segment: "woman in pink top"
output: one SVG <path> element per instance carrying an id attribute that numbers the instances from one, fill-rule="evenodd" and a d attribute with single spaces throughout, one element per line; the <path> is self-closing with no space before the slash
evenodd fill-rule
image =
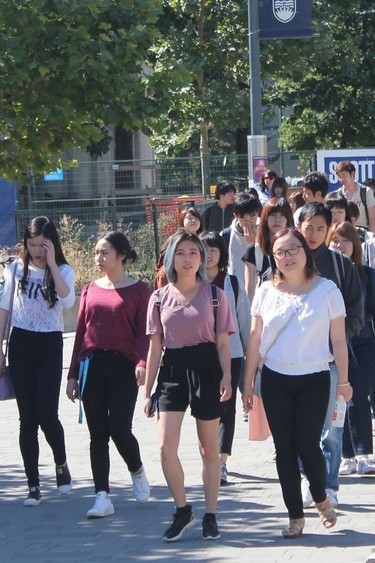
<path id="1" fill-rule="evenodd" d="M 178 450 L 181 427 L 185 412 L 189 404 L 196 422 L 200 451 L 203 463 L 203 479 L 206 507 L 202 525 L 204 539 L 216 539 L 220 537 L 215 516 L 220 480 L 220 463 L 218 443 L 218 431 L 223 402 L 231 397 L 231 365 L 229 335 L 234 332 L 234 325 L 227 299 L 223 291 L 210 285 L 205 279 L 205 247 L 196 235 L 181 230 L 173 236 L 166 251 L 164 263 L 169 281 L 168 285 L 152 294 L 150 299 L 147 317 L 147 332 L 150 336 L 150 347 L 146 364 L 145 407 L 145 416 L 152 416 L 151 390 L 158 373 L 158 432 L 163 472 L 176 505 L 176 511 L 163 539 L 169 542 L 178 540 L 186 529 L 195 523 L 191 505 L 187 504 L 184 486 L 184 474 L 178 455 Z M 163 347 L 165 348 L 161 364 L 159 368 Z"/>
<path id="2" fill-rule="evenodd" d="M 90 435 L 90 455 L 96 495 L 95 505 L 87 512 L 87 518 L 102 518 L 115 512 L 109 496 L 109 438 L 113 440 L 131 475 L 135 497 L 138 502 L 146 502 L 149 497 L 150 489 L 142 464 L 138 442 L 132 432 L 132 423 L 139 386 L 144 384 L 145 374 L 145 362 L 149 341 L 146 335 L 146 316 L 149 293 L 147 285 L 130 277 L 126 270 L 126 264 L 134 262 L 136 255 L 125 235 L 119 232 L 109 232 L 98 239 L 95 249 L 95 262 L 103 277 L 85 285 L 82 290 L 74 348 L 68 378 L 67 395 L 73 402 L 78 396 L 78 379 Z"/>

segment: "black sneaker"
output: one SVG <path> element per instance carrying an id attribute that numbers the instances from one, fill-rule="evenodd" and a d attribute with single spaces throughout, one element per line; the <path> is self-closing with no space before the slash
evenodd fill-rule
<path id="1" fill-rule="evenodd" d="M 172 519 L 171 524 L 164 534 L 163 540 L 167 542 L 171 542 L 179 540 L 185 531 L 194 525 L 195 518 L 192 511 L 190 506 L 186 512 L 178 511 L 174 514 Z"/>
<path id="2" fill-rule="evenodd" d="M 56 466 L 56 482 L 59 494 L 67 494 L 71 491 L 72 487 L 72 481 L 69 469 L 66 462 L 63 466 Z"/>
<path id="3" fill-rule="evenodd" d="M 30 487 L 28 496 L 24 501 L 24 506 L 31 507 L 35 507 L 40 505 L 41 501 L 41 495 L 39 487 L 35 486 L 35 487 Z"/>
<path id="4" fill-rule="evenodd" d="M 221 538 L 218 528 L 216 520 L 215 514 L 205 514 L 202 521 L 202 538 L 206 540 L 215 540 Z"/>

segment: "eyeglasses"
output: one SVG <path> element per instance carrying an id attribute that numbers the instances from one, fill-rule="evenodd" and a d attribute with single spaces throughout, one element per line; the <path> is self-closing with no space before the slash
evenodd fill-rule
<path id="1" fill-rule="evenodd" d="M 264 180 L 268 180 L 271 179 L 269 176 L 264 176 Z"/>
<path id="2" fill-rule="evenodd" d="M 299 249 L 304 247 L 301 245 L 297 245 L 293 246 L 290 246 L 289 249 L 285 250 L 279 250 L 274 253 L 273 254 L 274 257 L 279 260 L 284 258 L 288 255 L 287 254 L 291 256 L 296 255 L 299 253 Z"/>

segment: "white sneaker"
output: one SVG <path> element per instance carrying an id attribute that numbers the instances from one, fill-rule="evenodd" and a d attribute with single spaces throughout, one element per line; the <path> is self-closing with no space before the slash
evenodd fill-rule
<path id="1" fill-rule="evenodd" d="M 307 508 L 313 504 L 313 499 L 310 490 L 310 486 L 308 481 L 306 477 L 302 477 L 301 484 L 301 489 L 303 504 L 303 508 Z"/>
<path id="2" fill-rule="evenodd" d="M 330 502 L 333 508 L 336 508 L 338 505 L 338 498 L 337 491 L 335 491 L 332 489 L 326 489 L 326 492 L 327 498 Z"/>
<path id="3" fill-rule="evenodd" d="M 357 464 L 355 459 L 353 458 L 343 458 L 341 461 L 339 471 L 339 475 L 350 475 L 357 472 Z"/>
<path id="4" fill-rule="evenodd" d="M 370 460 L 363 458 L 359 458 L 358 463 L 357 472 L 359 476 L 370 475 L 374 475 L 375 473 L 375 465 L 372 463 L 370 463 Z"/>
<path id="5" fill-rule="evenodd" d="M 102 518 L 114 514 L 114 508 L 112 503 L 106 491 L 99 491 L 96 496 L 96 500 L 94 505 L 87 513 L 87 518 Z"/>
<path id="6" fill-rule="evenodd" d="M 131 474 L 133 485 L 133 489 L 134 495 L 137 501 L 137 502 L 144 503 L 149 500 L 150 492 L 150 486 L 148 481 L 143 466 L 142 468 L 142 472 L 138 474 Z"/>

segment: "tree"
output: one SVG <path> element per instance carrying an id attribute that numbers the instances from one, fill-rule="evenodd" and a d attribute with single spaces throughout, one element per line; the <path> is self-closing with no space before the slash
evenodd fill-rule
<path id="1" fill-rule="evenodd" d="M 284 118 L 280 130 L 283 148 L 293 150 L 371 146 L 375 144 L 375 103 L 374 94 L 375 72 L 374 66 L 375 52 L 374 30 L 375 26 L 375 13 L 372 0 L 314 0 L 313 5 L 313 28 L 319 35 L 310 39 L 261 42 L 262 58 L 262 70 L 270 79 L 264 86 L 264 101 L 274 107 L 292 108 L 292 115 Z"/>
<path id="2" fill-rule="evenodd" d="M 60 153 L 75 146 L 82 148 L 88 144 L 102 140 L 102 125 L 117 124 L 129 130 L 142 128 L 145 115 L 155 111 L 155 103 L 147 94 L 148 75 L 144 71 L 147 53 L 158 31 L 155 26 L 161 6 L 159 0 L 20 0 L 16 2 L 0 0 L 0 174 L 11 178 L 17 178 L 30 168 L 39 173 L 53 169 L 60 164 Z"/>
<path id="3" fill-rule="evenodd" d="M 229 126 L 233 129 L 247 127 L 249 119 L 248 58 L 247 33 L 247 0 L 228 0 L 224 2 L 215 0 L 165 0 L 163 14 L 159 22 L 161 37 L 156 43 L 153 51 L 154 57 L 152 64 L 152 84 L 156 97 L 167 88 L 169 95 L 169 105 L 168 110 L 147 121 L 151 134 L 151 140 L 158 154 L 174 155 L 186 147 L 199 136 L 203 175 L 203 185 L 208 189 L 207 159 L 209 151 L 209 132 L 220 126 Z"/>

